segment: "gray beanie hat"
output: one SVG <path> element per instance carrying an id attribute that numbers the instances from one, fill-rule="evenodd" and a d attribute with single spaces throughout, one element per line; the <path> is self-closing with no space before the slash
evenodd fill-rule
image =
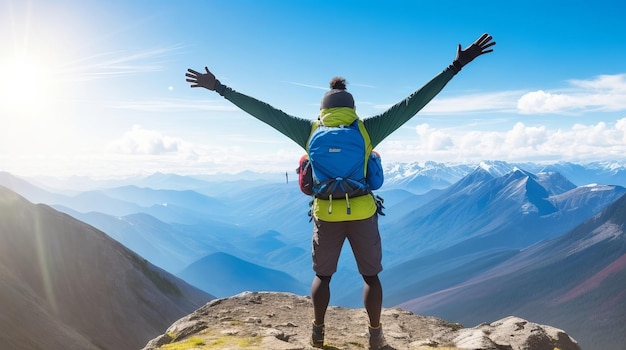
<path id="1" fill-rule="evenodd" d="M 334 77 L 330 82 L 330 86 L 331 90 L 326 93 L 322 99 L 320 109 L 325 109 L 339 107 L 343 107 L 354 108 L 355 105 L 353 97 L 350 93 L 346 91 L 346 82 L 344 78 L 340 77 Z"/>

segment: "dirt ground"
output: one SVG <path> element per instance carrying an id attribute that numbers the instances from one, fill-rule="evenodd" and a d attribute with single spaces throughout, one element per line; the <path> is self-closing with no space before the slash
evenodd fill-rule
<path id="1" fill-rule="evenodd" d="M 243 293 L 234 297 L 214 300 L 192 314 L 180 320 L 168 329 L 168 333 L 153 341 L 146 349 L 261 349 L 284 350 L 313 349 L 309 344 L 313 311 L 310 298 L 287 293 Z M 458 324 L 451 324 L 437 318 L 421 316 L 399 309 L 384 309 L 382 315 L 384 333 L 391 349 L 455 349 L 451 340 L 445 335 L 454 336 L 454 331 L 462 327 Z M 364 309 L 354 309 L 330 306 L 326 318 L 326 336 L 325 349 L 367 349 L 368 340 L 367 325 L 367 315 Z"/>

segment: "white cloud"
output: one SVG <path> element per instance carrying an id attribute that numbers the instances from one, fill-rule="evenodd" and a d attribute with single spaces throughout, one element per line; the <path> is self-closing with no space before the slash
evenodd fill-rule
<path id="1" fill-rule="evenodd" d="M 581 88 L 595 90 L 604 90 L 608 92 L 617 92 L 626 93 L 626 74 L 618 74 L 614 75 L 598 75 L 595 79 L 591 80 L 573 80 L 568 81 L 573 85 Z"/>
<path id="2" fill-rule="evenodd" d="M 562 94 L 556 94 L 548 93 L 542 90 L 538 90 L 538 91 L 526 93 L 517 101 L 517 107 L 520 113 L 525 114 L 550 113 L 558 113 L 577 108 L 577 101 L 574 97 Z"/>
<path id="3" fill-rule="evenodd" d="M 110 152 L 116 153 L 129 154 L 158 155 L 178 152 L 181 148 L 183 141 L 179 139 L 163 135 L 158 131 L 144 129 L 137 125 L 135 125 L 132 130 L 124 134 L 120 139 L 110 142 L 107 148 Z"/>
<path id="4" fill-rule="evenodd" d="M 290 81 L 286 83 L 298 86 L 310 88 L 320 90 L 328 90 L 328 87 L 326 86 L 319 86 L 307 84 L 295 82 Z"/>
<path id="5" fill-rule="evenodd" d="M 518 121 L 511 130 L 506 132 L 504 140 L 504 144 L 509 145 L 513 148 L 526 147 L 536 147 L 544 143 L 550 138 L 544 126 L 536 127 L 529 127 Z"/>
<path id="6" fill-rule="evenodd" d="M 295 171 L 297 161 L 304 151 L 292 146 L 291 142 L 286 140 L 279 144 L 259 138 L 247 138 L 238 143 L 233 134 L 224 137 L 230 141 L 235 141 L 227 144 L 214 140 L 206 140 L 214 143 L 195 143 L 166 135 L 159 131 L 146 129 L 136 124 L 131 130 L 107 145 L 106 153 L 93 158 L 104 164 L 114 165 L 115 171 L 126 174 L 141 173 L 150 173 L 158 171 L 191 174 L 223 172 L 234 172 L 246 170 L 263 171 Z M 256 145 L 256 153 L 250 151 L 249 144 Z M 240 144 L 247 143 L 246 147 Z"/>
<path id="7" fill-rule="evenodd" d="M 444 129 L 434 128 L 427 124 L 416 126 L 416 139 L 398 141 L 393 139 L 383 142 L 377 149 L 387 161 L 409 162 L 419 160 L 435 160 L 445 162 L 470 162 L 492 159 L 511 161 L 558 161 L 562 160 L 579 161 L 607 160 L 624 159 L 626 152 L 626 117 L 612 123 L 600 122 L 590 125 L 574 124 L 568 129 L 549 129 L 545 126 L 528 126 L 521 122 L 517 122 L 507 131 L 461 130 L 457 128 Z"/>
<path id="8" fill-rule="evenodd" d="M 46 174 L 79 175 L 127 175 L 160 171 L 188 174 L 243 171 L 244 170 L 293 172 L 303 151 L 284 137 L 280 143 L 264 143 L 254 138 L 250 143 L 244 142 L 225 143 L 208 138 L 202 143 L 194 143 L 170 136 L 160 131 L 135 126 L 118 139 L 110 142 L 106 153 L 91 152 L 64 156 L 51 155 L 44 157 L 33 155 L 28 158 L 20 155 L 0 157 L 6 170 L 14 169 L 17 174 L 34 174 L 46 168 Z M 383 157 L 383 162 L 408 162 L 432 160 L 440 162 L 476 162 L 484 160 L 501 160 L 513 162 L 538 161 L 566 161 L 581 162 L 604 160 L 622 160 L 626 158 L 626 117 L 612 122 L 599 122 L 591 124 L 573 124 L 566 128 L 552 129 L 545 126 L 534 126 L 519 122 L 502 131 L 470 130 L 463 128 L 439 128 L 425 123 L 416 127 L 414 136 L 408 139 L 391 137 L 376 147 Z"/>
<path id="9" fill-rule="evenodd" d="M 593 111 L 618 111 L 626 109 L 626 74 L 619 74 L 617 75 L 601 75 L 589 80 L 572 80 L 568 81 L 572 86 L 572 88 L 562 92 L 548 92 L 541 90 L 525 93 L 517 102 L 517 109 L 520 114 L 565 113 L 579 113 Z"/>
<path id="10" fill-rule="evenodd" d="M 440 130 L 432 130 L 428 124 L 421 124 L 416 127 L 417 133 L 422 146 L 431 151 L 445 150 L 450 148 L 454 145 L 450 135 L 447 134 Z"/>
<path id="11" fill-rule="evenodd" d="M 428 104 L 420 111 L 420 115 L 437 114 L 463 114 L 481 112 L 510 112 L 522 114 L 578 114 L 591 111 L 606 112 L 626 110 L 626 74 L 619 74 L 615 75 L 601 75 L 588 80 L 569 80 L 570 88 L 553 91 L 544 90 L 528 91 L 519 90 L 496 92 L 467 94 L 454 97 L 437 97 Z M 374 104 L 373 108 L 384 111 L 392 106 L 388 104 Z"/>

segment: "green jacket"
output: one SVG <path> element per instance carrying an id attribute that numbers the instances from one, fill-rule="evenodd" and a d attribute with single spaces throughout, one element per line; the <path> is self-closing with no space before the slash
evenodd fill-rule
<path id="1" fill-rule="evenodd" d="M 372 148 L 376 146 L 415 115 L 440 92 L 456 73 L 454 67 L 448 67 L 422 87 L 384 112 L 375 116 L 364 118 L 363 123 L 370 137 Z M 264 102 L 238 92 L 218 82 L 216 82 L 216 91 L 239 108 L 261 121 L 267 124 L 291 139 L 306 150 L 307 144 L 311 131 L 313 120 L 292 116 Z M 332 214 L 327 209 L 330 204 L 327 200 L 315 199 L 313 206 L 313 214 L 319 219 L 327 221 L 346 221 L 367 219 L 376 213 L 376 205 L 372 196 L 363 196 L 350 199 L 351 214 L 347 215 L 347 204 L 343 201 L 335 199 L 332 203 Z"/>

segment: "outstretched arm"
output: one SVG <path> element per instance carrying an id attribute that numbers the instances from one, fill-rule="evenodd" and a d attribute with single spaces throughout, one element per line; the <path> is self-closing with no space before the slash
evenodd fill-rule
<path id="1" fill-rule="evenodd" d="M 206 73 L 201 73 L 189 68 L 186 74 L 186 76 L 191 88 L 201 87 L 218 93 L 223 96 L 239 108 L 261 121 L 267 124 L 291 139 L 304 148 L 306 147 L 306 142 L 310 133 L 311 127 L 311 121 L 306 119 L 296 117 L 289 115 L 278 109 L 266 103 L 246 95 L 239 93 L 224 85 L 205 67 Z"/>
<path id="2" fill-rule="evenodd" d="M 416 114 L 433 99 L 458 72 L 467 64 L 479 56 L 493 51 L 492 46 L 497 43 L 491 42 L 492 36 L 488 34 L 484 34 L 466 49 L 461 49 L 461 45 L 459 44 L 456 57 L 451 65 L 418 90 L 414 92 L 409 96 L 396 104 L 381 114 L 365 119 L 364 124 L 367 129 L 374 147 L 393 132 L 399 128 Z"/>

